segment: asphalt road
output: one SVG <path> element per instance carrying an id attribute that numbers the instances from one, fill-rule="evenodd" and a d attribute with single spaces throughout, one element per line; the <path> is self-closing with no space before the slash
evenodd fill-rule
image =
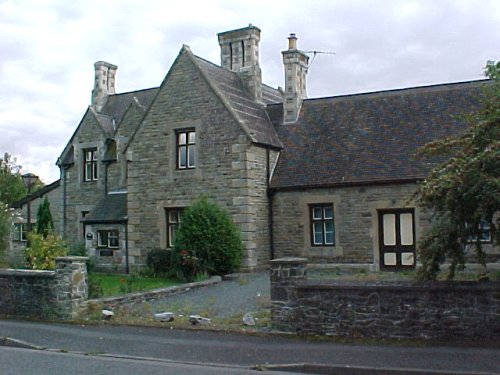
<path id="1" fill-rule="evenodd" d="M 160 361 L 152 359 L 122 358 L 84 355 L 80 354 L 30 350 L 6 347 L 2 347 L 0 351 L 0 374 L 5 375 L 85 375 L 92 374 L 96 375 L 107 374 L 134 375 L 138 374 L 146 375 L 237 375 L 252 374 L 256 375 L 260 373 L 246 368 L 240 368 L 232 366 L 224 366 L 178 363 L 167 361 Z M 273 372 L 273 374 L 292 375 L 288 372 Z"/>
<path id="2" fill-rule="evenodd" d="M 123 356 L 145 357 L 187 363 L 195 363 L 246 366 L 272 364 L 306 363 L 383 368 L 459 371 L 466 373 L 482 372 L 492 374 L 500 374 L 500 351 L 498 345 L 494 348 L 431 346 L 420 347 L 376 345 L 351 345 L 328 342 L 308 341 L 294 337 L 272 336 L 253 336 L 202 331 L 110 326 L 88 326 L 0 320 L 0 337 L 10 337 L 29 342 L 43 347 L 90 354 L 106 353 Z"/>

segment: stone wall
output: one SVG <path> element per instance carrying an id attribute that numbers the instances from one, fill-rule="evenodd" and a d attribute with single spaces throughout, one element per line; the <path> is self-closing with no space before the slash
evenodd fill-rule
<path id="1" fill-rule="evenodd" d="M 311 189 L 302 191 L 276 192 L 273 199 L 274 227 L 274 242 L 276 258 L 285 257 L 307 257 L 311 263 L 368 263 L 378 267 L 378 210 L 382 209 L 409 208 L 415 208 L 415 227 L 417 241 L 421 236 L 422 232 L 428 224 L 428 217 L 409 200 L 415 191 L 416 184 L 395 184 L 390 185 Z M 332 203 L 334 209 L 335 231 L 335 246 L 311 246 L 311 237 L 309 205 L 316 203 Z"/>
<path id="2" fill-rule="evenodd" d="M 0 270 L 0 315 L 15 317 L 26 317 L 40 319 L 52 319 L 56 318 L 66 319 L 74 316 L 80 303 L 88 299 L 88 281 L 86 263 L 87 257 L 58 257 L 56 261 L 56 271 L 20 270 Z"/>
<path id="3" fill-rule="evenodd" d="M 271 261 L 271 321 L 274 328 L 282 331 L 309 334 L 320 334 L 343 337 L 365 337 L 398 339 L 403 338 L 465 339 L 500 338 L 500 282 L 438 282 L 416 283 L 407 282 L 355 283 L 306 280 L 306 258 L 285 258 Z"/>
<path id="4" fill-rule="evenodd" d="M 227 211 L 241 232 L 244 245 L 243 267 L 249 269 L 256 268 L 259 259 L 268 259 L 269 250 L 266 187 L 266 150 L 251 143 L 241 126 L 202 76 L 185 50 L 179 56 L 169 72 L 155 100 L 149 109 L 127 150 L 128 164 L 128 235 L 131 267 L 144 264 L 147 253 L 153 248 L 167 248 L 165 210 L 190 206 L 198 197 L 204 196 Z M 193 129 L 196 133 L 196 168 L 179 171 L 176 166 L 176 130 Z M 147 176 L 147 189 L 145 189 L 145 176 Z"/>

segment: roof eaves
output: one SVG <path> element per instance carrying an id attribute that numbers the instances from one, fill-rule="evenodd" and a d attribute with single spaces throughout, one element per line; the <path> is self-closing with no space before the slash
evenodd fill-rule
<path id="1" fill-rule="evenodd" d="M 13 208 L 22 208 L 23 205 L 34 200 L 35 199 L 39 198 L 60 186 L 60 179 L 58 179 L 50 184 L 46 185 L 30 194 L 11 204 L 12 209 Z"/>
<path id="2" fill-rule="evenodd" d="M 195 55 L 191 51 L 188 46 L 183 46 L 188 56 L 195 66 L 201 75 L 205 80 L 211 89 L 217 96 L 221 101 L 226 108 L 237 122 L 242 128 L 250 140 L 254 143 L 256 143 L 255 137 L 250 130 L 246 125 L 239 117 L 234 109 L 227 100 L 224 96 L 213 83 L 209 77 L 199 65 L 196 60 Z"/>
<path id="3" fill-rule="evenodd" d="M 301 191 L 313 189 L 338 188 L 350 187 L 357 186 L 378 186 L 399 184 L 412 183 L 416 183 L 425 179 L 424 177 L 412 177 L 410 178 L 392 179 L 376 180 L 378 179 L 357 181 L 343 182 L 337 182 L 318 184 L 300 185 L 278 186 L 272 186 L 268 189 L 273 192 L 286 191 Z"/>

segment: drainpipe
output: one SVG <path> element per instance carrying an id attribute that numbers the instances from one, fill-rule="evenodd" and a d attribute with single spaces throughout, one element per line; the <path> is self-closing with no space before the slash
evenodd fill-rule
<path id="1" fill-rule="evenodd" d="M 125 221 L 125 247 L 126 257 L 125 261 L 126 261 L 125 265 L 126 269 L 126 274 L 129 274 L 129 256 L 128 237 L 128 221 Z"/>
<path id="2" fill-rule="evenodd" d="M 270 260 L 274 259 L 275 250 L 274 247 L 273 221 L 273 193 L 270 188 L 270 149 L 268 146 L 266 149 L 266 182 L 268 202 L 268 218 L 269 232 L 270 252 L 269 257 L 270 255 Z"/>
<path id="3" fill-rule="evenodd" d="M 67 219 L 66 221 L 67 207 L 67 186 L 66 167 L 62 165 L 61 169 L 63 189 L 63 193 L 62 212 L 62 234 L 63 238 L 66 238 L 66 227 Z"/>

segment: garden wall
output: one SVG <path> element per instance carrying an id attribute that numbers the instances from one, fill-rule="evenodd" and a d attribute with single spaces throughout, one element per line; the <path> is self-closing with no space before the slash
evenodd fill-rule
<path id="1" fill-rule="evenodd" d="M 320 334 L 345 337 L 404 338 L 434 338 L 438 339 L 457 338 L 461 339 L 500 338 L 500 282 L 387 282 L 357 283 L 353 282 L 306 280 L 306 258 L 284 258 L 271 261 L 271 321 L 274 328 L 283 331 L 310 334 Z"/>
<path id="2" fill-rule="evenodd" d="M 0 315 L 16 317 L 26 317 L 40 319 L 67 319 L 74 316 L 80 303 L 88 299 L 88 280 L 86 263 L 87 257 L 58 257 L 56 261 L 56 267 L 55 271 L 21 270 L 5 269 L 0 271 Z"/>

